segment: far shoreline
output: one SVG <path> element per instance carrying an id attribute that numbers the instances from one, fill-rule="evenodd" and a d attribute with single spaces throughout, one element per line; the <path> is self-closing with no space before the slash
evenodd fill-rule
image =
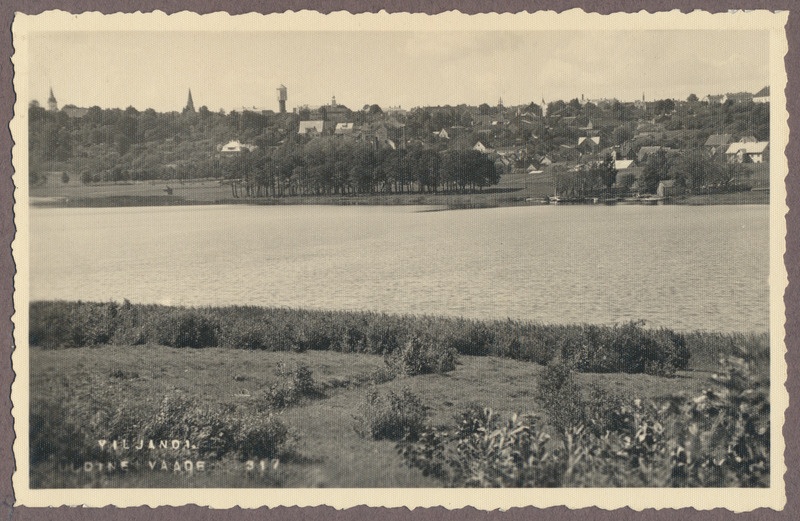
<path id="1" fill-rule="evenodd" d="M 533 198 L 517 197 L 507 194 L 503 198 L 489 193 L 476 193 L 466 194 L 450 193 L 448 194 L 390 194 L 346 196 L 309 196 L 248 198 L 194 199 L 173 195 L 121 195 L 68 197 L 70 196 L 29 197 L 30 206 L 40 208 L 90 208 L 229 205 L 272 206 L 321 205 L 338 206 L 433 206 L 448 210 L 465 209 L 474 209 L 549 205 L 542 197 Z M 750 191 L 702 195 L 691 195 L 672 198 L 658 203 L 665 205 L 698 206 L 733 205 L 769 205 L 769 191 Z M 606 206 L 603 204 L 595 204 L 587 203 L 580 206 Z M 619 202 L 620 205 L 645 204 L 637 203 Z"/>

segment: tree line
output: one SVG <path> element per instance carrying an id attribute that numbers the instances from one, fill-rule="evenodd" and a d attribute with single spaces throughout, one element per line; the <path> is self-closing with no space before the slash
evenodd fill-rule
<path id="1" fill-rule="evenodd" d="M 233 197 L 251 197 L 309 195 L 345 195 L 387 193 L 435 193 L 441 191 L 474 191 L 498 183 L 501 174 L 491 159 L 483 153 L 473 150 L 450 150 L 440 151 L 428 148 L 413 148 L 409 149 L 375 148 L 368 144 L 329 137 L 316 139 L 304 144 L 287 145 L 273 149 L 242 153 L 234 157 L 221 158 L 219 163 L 221 177 L 230 183 Z"/>

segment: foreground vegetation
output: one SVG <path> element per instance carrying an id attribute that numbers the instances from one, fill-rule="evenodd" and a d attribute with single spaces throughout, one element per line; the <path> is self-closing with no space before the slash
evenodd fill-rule
<path id="1" fill-rule="evenodd" d="M 108 303 L 37 302 L 31 306 L 31 479 L 34 487 L 115 486 L 136 487 L 273 486 L 765 486 L 769 476 L 768 335 L 736 335 L 649 330 L 637 323 L 615 326 L 550 326 L 518 322 L 479 322 L 459 319 L 256 308 L 177 308 Z M 111 440 L 156 441 L 152 450 L 110 449 Z"/>
<path id="2" fill-rule="evenodd" d="M 643 373 L 665 375 L 687 368 L 691 351 L 686 335 L 665 329 L 651 330 L 636 322 L 612 326 L 578 325 L 547 325 L 512 320 L 483 322 L 458 318 L 404 316 L 365 312 L 339 312 L 260 308 L 256 307 L 186 308 L 135 304 L 126 303 L 38 302 L 31 304 L 30 344 L 47 348 L 92 346 L 105 344 L 124 345 L 156 344 L 173 347 L 205 348 L 209 347 L 277 351 L 325 350 L 385 355 L 395 353 L 410 341 L 424 351 L 443 357 L 452 352 L 467 355 L 490 355 L 545 364 L 555 359 L 566 360 L 579 371 Z"/>

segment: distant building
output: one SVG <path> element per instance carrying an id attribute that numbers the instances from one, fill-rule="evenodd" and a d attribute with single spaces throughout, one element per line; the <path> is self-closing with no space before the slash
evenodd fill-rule
<path id="1" fill-rule="evenodd" d="M 86 115 L 90 110 L 87 108 L 78 107 L 73 105 L 66 105 L 60 110 L 63 112 L 70 118 L 81 118 Z"/>
<path id="2" fill-rule="evenodd" d="M 618 171 L 625 170 L 631 168 L 634 164 L 634 160 L 628 160 L 616 159 L 614 162 L 615 169 Z"/>
<path id="3" fill-rule="evenodd" d="M 353 122 L 345 122 L 343 123 L 337 123 L 334 130 L 334 135 L 353 135 L 355 128 Z"/>
<path id="4" fill-rule="evenodd" d="M 722 150 L 726 149 L 730 144 L 734 142 L 734 137 L 730 134 L 711 134 L 704 144 L 704 147 L 713 155 Z"/>
<path id="5" fill-rule="evenodd" d="M 475 143 L 475 144 L 472 148 L 477 151 L 484 153 L 488 153 L 492 151 L 492 149 L 486 146 L 480 141 L 479 141 Z"/>
<path id="6" fill-rule="evenodd" d="M 450 139 L 449 133 L 444 128 L 437 132 L 433 132 L 434 136 L 440 139 Z"/>
<path id="7" fill-rule="evenodd" d="M 700 100 L 709 104 L 724 104 L 727 99 L 727 95 L 712 95 L 708 94 Z"/>
<path id="8" fill-rule="evenodd" d="M 335 96 L 333 96 L 330 104 L 319 108 L 319 112 L 323 119 L 335 122 L 345 122 L 351 119 L 351 110 L 345 106 L 337 103 Z"/>
<path id="9" fill-rule="evenodd" d="M 395 114 L 404 115 L 408 113 L 408 110 L 400 108 L 402 107 L 400 106 L 391 106 L 386 109 L 383 111 L 387 114 Z"/>
<path id="10" fill-rule="evenodd" d="M 642 146 L 638 151 L 636 160 L 638 164 L 642 164 L 646 161 L 649 156 L 657 153 L 661 151 L 669 151 L 670 149 L 660 146 Z"/>
<path id="11" fill-rule="evenodd" d="M 600 136 L 588 136 L 584 137 L 579 137 L 576 145 L 580 148 L 587 148 L 593 150 L 600 146 Z"/>
<path id="12" fill-rule="evenodd" d="M 684 192 L 683 188 L 675 184 L 675 180 L 661 180 L 658 185 L 656 195 L 664 198 L 680 195 L 682 195 Z"/>
<path id="13" fill-rule="evenodd" d="M 324 131 L 325 125 L 323 120 L 313 120 L 311 121 L 300 121 L 299 123 L 298 134 L 303 135 L 321 135 Z"/>
<path id="14" fill-rule="evenodd" d="M 726 152 L 726 156 L 729 163 L 760 163 L 766 161 L 768 158 L 769 142 L 737 142 L 730 145 Z"/>
<path id="15" fill-rule="evenodd" d="M 769 103 L 770 99 L 770 89 L 768 85 L 756 93 L 753 97 L 752 101 L 756 103 Z"/>
<path id="16" fill-rule="evenodd" d="M 246 150 L 250 152 L 257 150 L 259 148 L 255 145 L 249 144 L 244 144 L 237 140 L 233 140 L 220 147 L 220 152 L 225 155 L 232 155 L 241 153 Z"/>
<path id="17" fill-rule="evenodd" d="M 726 101 L 729 100 L 735 103 L 739 103 L 752 102 L 754 97 L 753 94 L 745 92 L 740 92 L 738 93 L 728 93 L 726 96 Z"/>

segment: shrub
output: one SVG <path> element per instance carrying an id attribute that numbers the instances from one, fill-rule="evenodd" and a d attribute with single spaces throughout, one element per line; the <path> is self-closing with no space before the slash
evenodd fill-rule
<path id="1" fill-rule="evenodd" d="M 413 337 L 406 342 L 402 348 L 386 355 L 385 362 L 388 368 L 395 373 L 410 376 L 425 374 L 450 372 L 455 369 L 456 361 L 456 351 L 451 348 L 436 347 L 431 340 L 418 337 Z"/>
<path id="2" fill-rule="evenodd" d="M 547 414 L 551 424 L 561 432 L 566 431 L 573 427 L 579 426 L 585 422 L 585 409 L 581 390 L 574 381 L 571 368 L 565 363 L 558 361 L 547 366 L 539 380 L 536 392 L 537 399 Z"/>
<path id="3" fill-rule="evenodd" d="M 30 460 L 31 466 L 48 461 L 54 461 L 60 463 L 81 463 L 85 447 L 89 446 L 85 433 L 68 409 L 61 404 L 44 403 L 33 401 L 31 405 L 29 429 L 30 436 L 29 440 Z"/>
<path id="4" fill-rule="evenodd" d="M 425 425 L 427 414 L 427 409 L 416 395 L 406 388 L 399 394 L 391 391 L 386 395 L 382 395 L 375 391 L 370 392 L 360 404 L 355 426 L 356 432 L 363 437 L 370 437 L 377 440 L 384 439 L 397 440 L 404 439 L 416 439 Z"/>
<path id="5" fill-rule="evenodd" d="M 312 370 L 306 364 L 294 364 L 292 367 L 284 362 L 278 363 L 277 374 L 281 379 L 280 382 L 269 387 L 265 392 L 265 401 L 268 408 L 278 409 L 288 407 L 295 404 L 304 398 L 314 398 L 318 397 L 322 394 L 315 382 L 313 378 Z"/>
<path id="6" fill-rule="evenodd" d="M 146 436 L 152 439 L 169 439 L 190 440 L 197 445 L 200 454 L 213 456 L 218 458 L 235 449 L 234 437 L 237 426 L 230 408 L 219 405 L 198 403 L 195 399 L 186 396 L 176 390 L 162 399 L 157 412 L 153 418 L 143 426 L 143 431 Z"/>
<path id="7" fill-rule="evenodd" d="M 219 327 L 215 321 L 194 311 L 180 309 L 162 316 L 154 323 L 156 343 L 172 347 L 188 347 L 192 348 L 211 347 L 216 345 L 217 331 Z"/>
<path id="8" fill-rule="evenodd" d="M 70 345 L 70 338 L 72 325 L 70 321 L 69 304 L 57 302 L 35 302 L 30 305 L 29 322 L 29 343 L 33 346 L 40 346 L 46 348 L 53 348 Z"/>
<path id="9" fill-rule="evenodd" d="M 456 418 L 459 426 L 454 430 L 444 430 L 428 429 L 420 434 L 419 440 L 399 445 L 399 450 L 409 464 L 422 470 L 424 474 L 439 478 L 448 486 L 459 487 L 489 487 L 560 486 L 564 471 L 560 455 L 549 450 L 549 436 L 537 429 L 533 419 L 514 415 L 505 422 L 496 417 L 491 409 L 472 406 Z"/>
<path id="10" fill-rule="evenodd" d="M 286 426 L 272 415 L 252 417 L 248 416 L 242 419 L 238 426 L 235 439 L 238 455 L 243 460 L 254 458 L 272 458 L 278 455 L 288 438 L 288 430 Z"/>
<path id="11" fill-rule="evenodd" d="M 313 377 L 312 371 L 307 364 L 296 364 L 290 366 L 284 362 L 278 364 L 277 374 L 285 380 L 288 389 L 294 394 L 302 396 L 312 396 L 317 394 L 316 386 Z"/>
<path id="12" fill-rule="evenodd" d="M 644 373 L 658 375 L 672 375 L 677 369 L 685 369 L 688 365 L 689 353 L 683 336 L 667 330 L 651 331 L 644 329 L 643 322 L 633 321 L 625 324 L 606 327 L 591 325 L 584 326 L 580 342 L 572 342 L 562 345 L 561 357 L 571 363 L 579 372 L 609 372 Z"/>

